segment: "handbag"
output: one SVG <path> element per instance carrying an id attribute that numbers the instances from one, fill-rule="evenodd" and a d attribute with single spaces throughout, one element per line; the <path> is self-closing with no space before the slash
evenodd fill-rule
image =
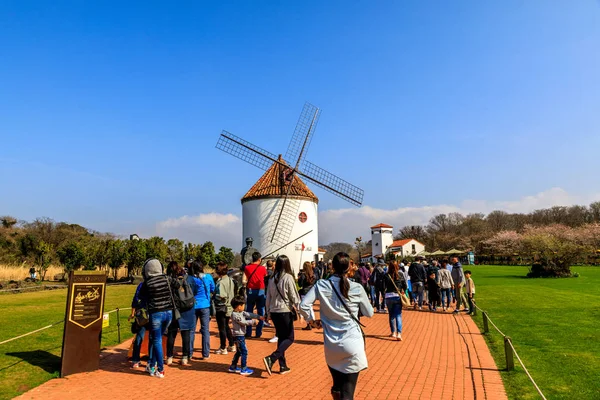
<path id="1" fill-rule="evenodd" d="M 179 311 L 175 305 L 175 302 L 172 291 L 169 278 L 165 276 L 165 277 L 167 280 L 168 288 L 169 286 L 169 291 L 173 306 L 173 317 L 175 320 L 179 320 L 181 317 L 180 311 Z"/>
<path id="2" fill-rule="evenodd" d="M 402 294 L 401 292 L 389 274 L 387 276 L 395 287 L 396 291 L 400 297 L 402 306 L 409 307 L 410 305 L 410 301 L 407 297 L 406 294 Z"/>
<path id="3" fill-rule="evenodd" d="M 288 305 L 288 309 L 289 308 L 292 315 L 293 322 L 298 320 L 298 313 L 296 309 L 293 305 Z M 273 281 L 276 288 L 280 296 L 284 302 L 285 303 L 286 302 L 285 298 L 282 294 L 279 288 L 277 283 L 275 281 L 273 276 Z"/>
<path id="4" fill-rule="evenodd" d="M 357 323 L 360 330 L 361 334 L 362 335 L 365 348 L 366 350 L 366 337 L 364 332 L 362 328 L 366 326 L 360 322 L 354 315 L 346 304 L 346 303 L 336 289 L 332 281 L 328 280 L 330 283 L 333 291 L 337 296 L 340 301 L 352 319 Z"/>
<path id="5" fill-rule="evenodd" d="M 140 327 L 144 326 L 149 322 L 149 318 L 147 309 L 145 308 L 138 308 L 140 309 L 136 309 L 134 317 L 135 317 L 135 321 L 138 326 Z"/>

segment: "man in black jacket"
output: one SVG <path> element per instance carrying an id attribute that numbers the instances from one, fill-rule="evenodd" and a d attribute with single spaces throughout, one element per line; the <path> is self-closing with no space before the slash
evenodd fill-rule
<path id="1" fill-rule="evenodd" d="M 414 262 L 410 266 L 408 270 L 408 275 L 410 276 L 413 294 L 415 301 L 414 306 L 416 310 L 418 304 L 419 310 L 423 309 L 422 308 L 423 301 L 424 295 L 424 285 L 427 277 L 425 268 L 421 262 L 423 260 L 423 256 L 418 256 Z"/>

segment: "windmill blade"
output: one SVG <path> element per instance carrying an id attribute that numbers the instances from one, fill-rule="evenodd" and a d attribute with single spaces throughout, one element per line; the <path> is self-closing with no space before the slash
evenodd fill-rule
<path id="1" fill-rule="evenodd" d="M 310 103 L 306 102 L 301 113 L 291 140 L 288 147 L 285 158 L 288 162 L 293 163 L 293 160 L 297 160 L 299 166 L 306 155 L 308 147 L 312 139 L 321 111 L 320 109 Z"/>
<path id="2" fill-rule="evenodd" d="M 280 199 L 270 213 L 279 215 L 277 221 L 273 218 L 270 219 L 270 224 L 268 228 L 268 240 L 273 243 L 281 245 L 289 240 L 295 223 L 297 219 L 298 212 L 300 208 L 300 200 L 291 198 L 287 198 L 285 202 Z"/>
<path id="3" fill-rule="evenodd" d="M 301 171 L 298 171 L 298 174 L 331 193 L 357 206 L 361 206 L 363 201 L 364 191 L 356 186 L 338 177 L 308 161 L 304 161 Z"/>
<path id="4" fill-rule="evenodd" d="M 234 135 L 226 131 L 223 130 L 216 145 L 216 148 L 234 156 L 248 163 L 266 171 L 274 162 L 278 162 L 277 156 Z"/>

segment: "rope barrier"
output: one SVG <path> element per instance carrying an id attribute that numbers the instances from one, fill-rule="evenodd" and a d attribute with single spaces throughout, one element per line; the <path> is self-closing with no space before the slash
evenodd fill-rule
<path id="1" fill-rule="evenodd" d="M 37 290 L 42 291 L 50 288 L 53 289 L 67 289 L 69 285 L 40 285 L 38 286 L 31 286 L 12 288 L 4 289 L 0 289 L 0 293 L 5 292 L 18 292 L 26 290 Z M 127 281 L 128 282 L 123 282 L 107 283 L 106 286 L 125 285 L 131 285 L 131 282 Z"/>
<path id="2" fill-rule="evenodd" d="M 485 313 L 485 318 L 486 316 L 488 322 L 491 323 L 494 328 L 505 338 L 505 342 L 507 342 L 512 350 L 513 353 L 516 357 L 529 379 L 540 396 L 543 400 L 547 400 L 539 387 L 531 375 L 521 359 L 518 354 L 510 338 L 506 341 L 507 336 L 498 328 L 484 310 L 479 307 L 480 306 L 475 305 L 475 307 L 483 313 Z"/>
<path id="3" fill-rule="evenodd" d="M 64 319 L 60 321 L 36 330 L 32 331 L 16 337 L 0 342 L 0 345 L 25 337 L 30 335 L 44 330 L 64 322 Z"/>
<path id="4" fill-rule="evenodd" d="M 0 342 L 0 345 L 2 345 L 10 342 L 30 335 L 50 328 L 59 324 L 64 323 L 64 319 L 62 320 L 54 323 L 38 329 L 18 336 Z M 104 314 L 110 314 L 118 311 L 119 310 L 129 310 L 132 308 L 130 307 L 126 308 L 117 308 L 106 313 Z"/>
<path id="5" fill-rule="evenodd" d="M 43 286 L 31 286 L 15 288 L 3 289 L 0 290 L 0 292 L 10 292 L 26 290 L 35 289 L 39 290 L 43 290 L 47 288 L 58 289 L 63 288 L 67 288 L 67 286 L 65 285 L 45 285 Z"/>
<path id="6" fill-rule="evenodd" d="M 538 393 L 542 398 L 542 399 L 547 400 L 543 393 L 534 380 L 525 366 L 518 354 L 512 343 L 512 341 L 509 341 L 510 346 L 520 364 L 534 386 Z"/>

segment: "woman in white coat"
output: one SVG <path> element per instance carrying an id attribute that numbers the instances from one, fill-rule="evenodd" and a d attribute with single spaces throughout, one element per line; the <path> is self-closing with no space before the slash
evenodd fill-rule
<path id="1" fill-rule="evenodd" d="M 317 328 L 323 326 L 325 358 L 334 382 L 331 391 L 333 399 L 353 399 L 359 372 L 368 367 L 364 340 L 358 318 L 359 309 L 363 316 L 372 317 L 374 312 L 366 293 L 360 284 L 348 280 L 346 275 L 350 266 L 350 258 L 347 253 L 340 252 L 334 256 L 332 264 L 334 275 L 328 279 L 319 280 L 306 295 L 300 305 L 300 313 L 310 325 Z M 320 320 L 315 319 L 313 304 L 318 299 L 320 303 Z"/>

